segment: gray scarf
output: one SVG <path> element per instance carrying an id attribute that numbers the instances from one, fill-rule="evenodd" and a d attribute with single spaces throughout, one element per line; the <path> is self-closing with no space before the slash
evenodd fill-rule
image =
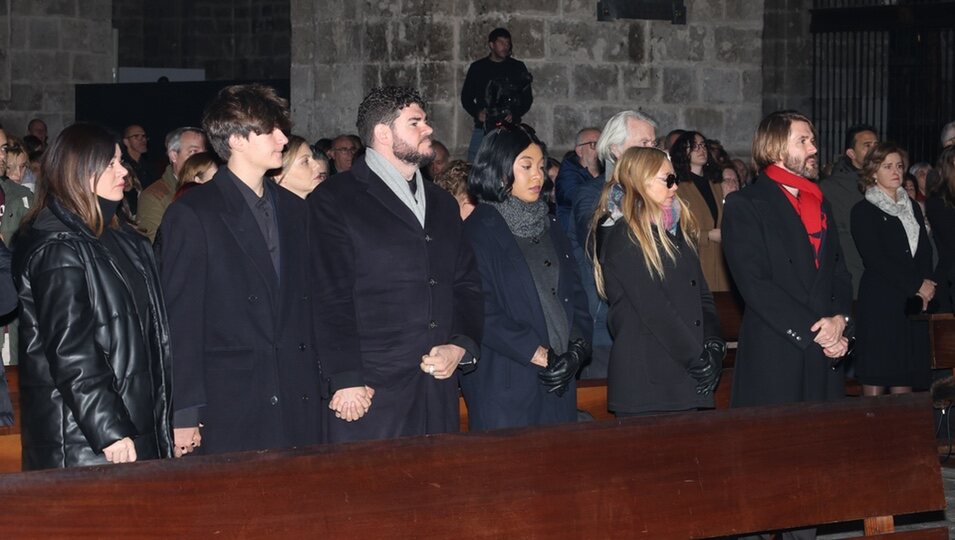
<path id="1" fill-rule="evenodd" d="M 902 187 L 897 188 L 896 201 L 894 201 L 880 189 L 876 186 L 870 186 L 865 193 L 865 199 L 884 212 L 899 219 L 905 231 L 910 248 L 910 253 L 914 259 L 919 241 L 920 227 L 914 215 L 911 199 Z"/>
<path id="2" fill-rule="evenodd" d="M 532 203 L 527 203 L 509 195 L 503 202 L 483 201 L 493 207 L 502 215 L 510 230 L 516 236 L 522 238 L 528 238 L 539 236 L 548 229 L 548 205 L 542 198 Z"/>
<path id="3" fill-rule="evenodd" d="M 387 187 L 398 197 L 400 201 L 412 211 L 423 228 L 426 212 L 426 203 L 425 190 L 420 170 L 416 170 L 414 181 L 417 187 L 415 196 L 411 191 L 408 180 L 404 179 L 396 168 L 383 156 L 371 148 L 366 148 L 365 161 L 371 171 L 381 178 Z"/>

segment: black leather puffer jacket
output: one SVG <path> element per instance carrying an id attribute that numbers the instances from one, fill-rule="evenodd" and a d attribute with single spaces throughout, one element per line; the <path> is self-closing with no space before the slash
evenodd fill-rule
<path id="1" fill-rule="evenodd" d="M 14 254 L 13 270 L 22 306 L 19 330 L 22 460 L 24 470 L 81 466 L 107 463 L 101 450 L 124 437 L 133 438 L 138 460 L 171 457 L 173 448 L 170 417 L 171 375 L 169 365 L 168 325 L 153 254 L 147 240 L 126 226 L 116 232 L 117 242 L 145 279 L 151 324 L 146 329 L 138 314 L 133 294 L 109 252 L 78 217 L 53 201 L 21 235 Z"/>

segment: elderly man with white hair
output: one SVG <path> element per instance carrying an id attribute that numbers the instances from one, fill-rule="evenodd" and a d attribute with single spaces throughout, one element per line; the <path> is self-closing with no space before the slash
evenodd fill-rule
<path id="1" fill-rule="evenodd" d="M 587 256 L 578 261 L 583 285 L 586 291 L 591 315 L 594 321 L 593 350 L 591 363 L 583 368 L 581 378 L 606 378 L 612 340 L 607 323 L 607 303 L 597 295 L 591 259 L 595 252 L 595 247 L 589 239 L 591 221 L 604 185 L 612 176 L 615 163 L 625 150 L 632 147 L 650 147 L 655 146 L 657 122 L 649 116 L 639 111 L 627 110 L 616 114 L 606 123 L 596 144 L 598 158 L 604 165 L 604 174 L 580 184 L 574 197 L 572 212 L 574 235 Z"/>

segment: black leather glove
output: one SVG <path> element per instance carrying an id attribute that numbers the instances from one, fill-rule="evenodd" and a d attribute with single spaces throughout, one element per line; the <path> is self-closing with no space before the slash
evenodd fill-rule
<path id="1" fill-rule="evenodd" d="M 582 338 L 570 341 L 567 352 L 557 355 L 552 349 L 548 349 L 548 362 L 547 367 L 538 373 L 539 381 L 548 388 L 548 392 L 555 392 L 559 397 L 563 395 L 569 384 L 575 377 L 580 367 L 590 356 L 590 347 Z"/>
<path id="2" fill-rule="evenodd" d="M 717 338 L 710 338 L 705 341 L 703 350 L 698 358 L 691 362 L 687 368 L 687 373 L 697 381 L 696 389 L 698 394 L 706 396 L 712 393 L 716 388 L 720 378 L 722 367 L 722 361 L 725 356 L 725 342 Z"/>

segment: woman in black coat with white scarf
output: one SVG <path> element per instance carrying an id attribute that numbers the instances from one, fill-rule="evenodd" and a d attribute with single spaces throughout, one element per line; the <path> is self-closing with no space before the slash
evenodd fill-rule
<path id="1" fill-rule="evenodd" d="M 609 302 L 609 325 L 614 338 L 608 373 L 608 407 L 619 416 L 628 416 L 714 407 L 713 391 L 717 385 L 726 345 L 721 338 L 714 302 L 704 278 L 696 248 L 700 227 L 677 194 L 677 178 L 666 153 L 652 148 L 630 148 L 623 154 L 601 196 L 591 230 L 600 231 L 599 261 L 595 266 L 598 289 Z M 613 225 L 604 221 L 608 214 Z"/>
<path id="2" fill-rule="evenodd" d="M 471 242 L 482 278 L 485 301 L 485 318 L 480 362 L 476 370 L 461 377 L 461 387 L 468 407 L 469 429 L 475 430 L 542 425 L 576 421 L 575 376 L 582 362 L 588 359 L 592 325 L 575 260 L 563 230 L 548 213 L 547 203 L 539 197 L 546 176 L 544 147 L 533 134 L 518 126 L 506 126 L 488 133 L 478 151 L 469 179 L 469 191 L 480 202 L 465 222 L 465 233 Z"/>
<path id="3" fill-rule="evenodd" d="M 934 297 L 936 284 L 932 279 L 932 250 L 920 207 L 911 200 L 901 185 L 904 174 L 901 149 L 890 143 L 880 143 L 867 153 L 861 173 L 862 182 L 865 187 L 865 199 L 854 206 L 851 213 L 851 233 L 864 264 L 864 272 L 861 279 L 857 308 L 856 377 L 862 383 L 864 395 L 881 395 L 887 386 L 891 393 L 908 393 L 914 388 L 926 388 L 930 383 L 927 328 L 909 320 L 908 315 L 925 311 Z"/>

